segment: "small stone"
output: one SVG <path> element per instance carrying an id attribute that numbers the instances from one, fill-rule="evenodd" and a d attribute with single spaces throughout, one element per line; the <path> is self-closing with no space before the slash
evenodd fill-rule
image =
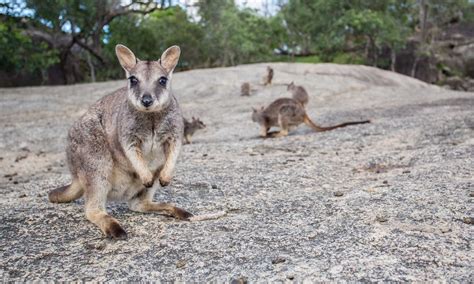
<path id="1" fill-rule="evenodd" d="M 216 184 L 212 184 L 211 187 L 213 189 L 217 189 L 218 188 Z"/>
<path id="2" fill-rule="evenodd" d="M 411 173 L 411 171 L 409 170 L 405 170 L 401 173 L 406 174 Z"/>
<path id="3" fill-rule="evenodd" d="M 471 193 L 470 191 L 469 197 L 474 197 L 474 191 L 472 191 Z"/>
<path id="4" fill-rule="evenodd" d="M 18 184 L 18 181 L 14 180 L 16 181 L 13 181 L 13 184 Z"/>
<path id="5" fill-rule="evenodd" d="M 379 215 L 377 216 L 376 217 L 376 221 L 377 221 L 381 223 L 387 222 L 388 220 L 385 216 Z"/>
<path id="6" fill-rule="evenodd" d="M 206 153 L 205 153 L 201 156 L 206 157 L 209 155 Z"/>
<path id="7" fill-rule="evenodd" d="M 23 193 L 24 194 L 20 194 L 19 197 L 19 198 L 23 198 L 27 197 L 27 195 Z"/>
<path id="8" fill-rule="evenodd" d="M 381 183 L 386 184 L 388 184 L 388 182 L 389 181 L 385 180 Z"/>
<path id="9" fill-rule="evenodd" d="M 247 284 L 248 282 L 247 278 L 245 277 L 237 277 L 239 278 L 235 278 L 230 281 L 230 284 Z"/>
<path id="10" fill-rule="evenodd" d="M 178 260 L 176 263 L 176 267 L 179 268 L 181 268 L 185 266 L 186 265 L 186 261 L 184 260 Z"/>
<path id="11" fill-rule="evenodd" d="M 293 275 L 288 275 L 285 277 L 289 280 L 294 280 L 295 276 Z"/>
<path id="12" fill-rule="evenodd" d="M 105 249 L 106 245 L 105 243 L 88 243 L 84 244 L 84 247 L 88 250 L 101 250 Z"/>
<path id="13" fill-rule="evenodd" d="M 24 146 L 20 148 L 21 151 L 30 152 L 30 149 L 26 146 Z"/>
<path id="14" fill-rule="evenodd" d="M 344 193 L 340 191 L 336 191 L 335 193 L 334 191 L 334 196 L 338 197 L 342 197 L 344 194 Z"/>
<path id="15" fill-rule="evenodd" d="M 474 224 L 474 218 L 472 217 L 464 217 L 462 221 L 466 224 L 470 224 L 470 225 Z"/>
<path id="16" fill-rule="evenodd" d="M 278 257 L 272 260 L 272 264 L 277 264 L 282 263 L 286 261 L 286 259 L 282 257 Z"/>

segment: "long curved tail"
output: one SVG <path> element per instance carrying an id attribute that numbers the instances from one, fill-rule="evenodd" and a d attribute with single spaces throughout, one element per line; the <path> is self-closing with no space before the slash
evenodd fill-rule
<path id="1" fill-rule="evenodd" d="M 73 201 L 79 198 L 83 195 L 83 190 L 79 183 L 74 181 L 69 185 L 63 186 L 53 190 L 48 193 L 48 197 L 50 202 L 55 203 L 64 203 Z"/>
<path id="2" fill-rule="evenodd" d="M 339 124 L 332 126 L 327 127 L 319 126 L 312 121 L 307 114 L 305 114 L 304 119 L 304 123 L 313 129 L 314 131 L 319 132 L 327 131 L 332 130 L 338 128 L 345 127 L 350 125 L 363 124 L 370 123 L 370 120 L 359 121 L 355 121 L 347 122 Z"/>

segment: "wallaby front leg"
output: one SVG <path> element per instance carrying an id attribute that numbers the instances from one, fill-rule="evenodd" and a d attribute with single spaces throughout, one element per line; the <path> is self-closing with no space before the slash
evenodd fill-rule
<path id="1" fill-rule="evenodd" d="M 152 186 L 154 182 L 152 173 L 146 164 L 146 162 L 144 161 L 141 149 L 136 145 L 132 145 L 127 149 L 126 154 L 127 158 L 128 158 L 139 177 L 142 183 L 145 187 L 150 187 Z"/>
<path id="2" fill-rule="evenodd" d="M 160 172 L 159 177 L 160 184 L 163 186 L 167 186 L 170 183 L 175 166 L 181 147 L 181 143 L 177 141 L 167 141 L 164 146 L 165 158 L 165 163 L 163 167 Z"/>

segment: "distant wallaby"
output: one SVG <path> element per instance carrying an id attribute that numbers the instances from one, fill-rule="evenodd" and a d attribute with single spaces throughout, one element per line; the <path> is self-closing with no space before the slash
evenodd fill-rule
<path id="1" fill-rule="evenodd" d="M 274 75 L 274 70 L 269 66 L 267 66 L 267 73 L 265 77 L 264 75 L 264 83 L 265 87 L 266 85 L 270 85 L 272 84 L 272 80 Z"/>
<path id="2" fill-rule="evenodd" d="M 190 122 L 183 117 L 184 127 L 184 138 L 185 144 L 190 144 L 192 135 L 194 134 L 196 130 L 201 129 L 203 129 L 207 126 L 198 118 L 192 117 L 192 121 Z"/>
<path id="3" fill-rule="evenodd" d="M 343 127 L 350 125 L 369 123 L 369 120 L 362 121 L 348 122 L 328 127 L 317 126 L 309 117 L 301 103 L 292 98 L 282 98 L 276 100 L 266 108 L 263 107 L 259 110 L 253 108 L 252 121 L 256 122 L 261 126 L 260 137 L 278 137 L 287 136 L 290 129 L 296 127 L 302 123 L 304 123 L 310 127 L 315 131 L 319 132 L 331 130 L 336 128 Z M 274 126 L 278 126 L 281 128 L 279 132 L 273 133 L 268 133 L 269 129 Z"/>
<path id="4" fill-rule="evenodd" d="M 106 236 L 118 239 L 126 238 L 127 234 L 118 221 L 106 213 L 106 201 L 111 199 L 127 201 L 131 210 L 141 212 L 158 212 L 185 220 L 191 217 L 191 213 L 166 203 L 157 203 L 152 200 L 156 189 L 170 183 L 181 146 L 184 126 L 181 111 L 177 101 L 171 91 L 171 82 L 173 71 L 180 57 L 180 48 L 174 45 L 166 50 L 158 61 L 140 61 L 125 45 L 116 45 L 116 55 L 128 78 L 128 85 L 120 89 L 96 102 L 72 127 L 69 132 L 66 151 L 68 164 L 72 177 L 72 183 L 49 192 L 49 200 L 56 203 L 69 202 L 79 198 L 84 194 L 85 200 L 85 211 L 87 219 L 99 227 Z"/>
<path id="5" fill-rule="evenodd" d="M 250 88 L 250 83 L 246 82 L 244 82 L 243 84 L 242 82 L 241 89 L 241 96 L 250 96 L 251 86 Z"/>
<path id="6" fill-rule="evenodd" d="M 308 103 L 309 101 L 309 97 L 308 94 L 304 88 L 305 87 L 295 85 L 294 82 L 291 82 L 286 89 L 292 93 L 292 98 L 301 103 L 305 108 Z"/>

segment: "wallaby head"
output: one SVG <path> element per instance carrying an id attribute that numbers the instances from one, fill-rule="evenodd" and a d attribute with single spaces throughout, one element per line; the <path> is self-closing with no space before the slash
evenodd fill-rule
<path id="1" fill-rule="evenodd" d="M 180 48 L 177 46 L 170 47 L 162 54 L 160 59 L 156 61 L 143 61 L 138 59 L 129 48 L 119 43 L 116 47 L 116 54 L 121 65 L 125 71 L 128 81 L 128 98 L 130 102 L 137 110 L 147 112 L 157 112 L 164 108 L 170 101 L 171 81 L 172 73 L 178 62 L 180 55 Z"/>
<path id="2" fill-rule="evenodd" d="M 198 129 L 203 129 L 207 126 L 198 118 L 192 117 L 192 122 L 193 126 L 194 126 Z"/>
<path id="3" fill-rule="evenodd" d="M 291 82 L 291 83 L 287 85 L 287 90 L 289 91 L 294 89 L 295 87 L 295 86 L 294 82 Z"/>
<path id="4" fill-rule="evenodd" d="M 264 107 L 263 106 L 259 109 L 255 108 L 252 107 L 253 112 L 252 113 L 252 121 L 255 122 L 259 123 L 262 122 L 263 116 Z"/>

